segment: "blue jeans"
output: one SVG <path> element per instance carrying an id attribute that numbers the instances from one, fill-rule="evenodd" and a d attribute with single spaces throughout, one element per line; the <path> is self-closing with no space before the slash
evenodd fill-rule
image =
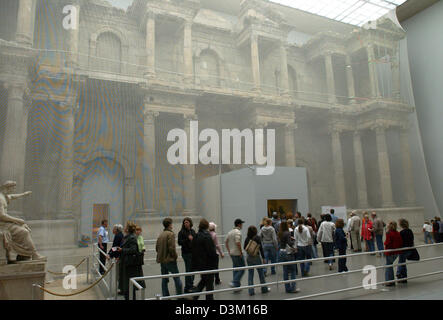
<path id="1" fill-rule="evenodd" d="M 284 281 L 289 280 L 289 275 L 291 276 L 291 280 L 295 280 L 296 278 L 296 264 L 294 263 L 295 264 L 287 265 L 283 266 L 283 277 Z M 294 255 L 290 254 L 288 254 L 284 251 L 280 251 L 279 258 L 279 262 L 283 262 L 294 261 L 295 259 Z M 285 289 L 287 293 L 294 292 L 296 289 L 296 285 L 295 281 L 290 283 L 285 283 Z"/>
<path id="2" fill-rule="evenodd" d="M 182 257 L 184 261 L 185 265 L 185 272 L 192 272 L 192 253 L 183 254 L 182 252 Z M 194 276 L 185 276 L 185 292 L 193 288 L 194 278 Z"/>
<path id="3" fill-rule="evenodd" d="M 311 259 L 311 250 L 310 246 L 298 246 L 297 259 L 298 260 L 302 260 Z M 304 263 L 300 263 L 301 273 L 302 277 L 303 276 L 307 273 L 309 273 L 310 267 L 309 261 Z"/>
<path id="4" fill-rule="evenodd" d="M 425 231 L 424 234 L 424 238 L 425 244 L 433 244 L 434 242 L 433 240 L 430 232 Z"/>
<path id="5" fill-rule="evenodd" d="M 397 271 L 397 277 L 398 279 L 407 278 L 407 266 L 405 265 L 401 265 L 403 266 L 398 266 Z M 399 256 L 399 264 L 401 263 L 405 263 L 410 255 L 411 253 L 411 251 L 402 251 Z"/>
<path id="6" fill-rule="evenodd" d="M 171 273 L 173 274 L 178 273 L 179 273 L 177 263 L 175 262 L 171 262 L 169 263 L 162 263 L 161 266 L 161 274 L 164 275 Z M 182 283 L 179 277 L 174 277 L 173 279 L 175 284 L 176 292 L 177 296 L 183 293 L 183 290 Z M 169 296 L 169 292 L 168 288 L 169 278 L 163 278 L 162 281 L 162 292 L 163 296 Z"/>
<path id="7" fill-rule="evenodd" d="M 317 245 L 312 245 L 311 248 L 312 246 L 311 250 L 312 248 L 312 257 L 315 258 L 313 259 L 318 258 L 318 254 Z"/>
<path id="8" fill-rule="evenodd" d="M 386 265 L 389 266 L 390 264 L 390 267 L 386 267 L 385 272 L 385 281 L 390 281 L 394 280 L 394 270 L 392 266 L 395 260 L 397 259 L 398 255 L 399 254 L 394 254 L 396 255 L 392 255 L 386 256 Z"/>
<path id="9" fill-rule="evenodd" d="M 241 279 L 245 272 L 245 270 L 241 270 L 237 271 L 233 271 L 233 280 L 232 282 L 234 287 L 240 287 L 241 285 Z M 233 268 L 242 267 L 246 266 L 245 265 L 245 261 L 243 256 L 231 256 L 231 257 L 233 264 Z"/>
<path id="10" fill-rule="evenodd" d="M 262 265 L 262 261 L 259 255 L 254 257 L 248 256 L 247 259 L 248 266 L 258 265 Z M 265 269 L 263 268 L 256 268 L 257 271 L 259 276 L 260 283 L 262 284 L 266 283 L 264 273 Z M 254 269 L 249 269 L 248 272 L 248 285 L 253 285 L 254 283 Z M 260 288 L 263 294 L 268 292 L 268 287 L 264 286 Z M 249 288 L 248 290 L 250 295 L 253 295 L 255 292 L 254 288 Z"/>
<path id="11" fill-rule="evenodd" d="M 374 240 L 372 239 L 370 240 L 366 240 L 366 242 L 368 246 L 369 252 L 374 252 L 375 250 Z"/>
<path id="12" fill-rule="evenodd" d="M 324 257 L 329 257 L 334 256 L 334 243 L 330 242 L 322 242 L 324 251 Z M 329 264 L 331 264 L 335 261 L 332 259 L 331 260 L 327 260 L 325 261 Z"/>
<path id="13" fill-rule="evenodd" d="M 375 235 L 376 243 L 377 243 L 377 247 L 378 251 L 380 251 L 384 250 L 383 237 L 383 235 Z"/>
<path id="14" fill-rule="evenodd" d="M 348 270 L 347 266 L 346 265 L 347 258 L 339 258 L 338 261 L 338 272 L 347 272 Z M 346 255 L 346 248 L 339 248 L 339 256 Z"/>
<path id="15" fill-rule="evenodd" d="M 263 244 L 263 248 L 265 259 L 264 263 L 276 263 L 277 261 L 277 251 L 274 245 L 272 244 Z M 271 266 L 271 273 L 274 274 L 275 274 L 275 266 Z"/>

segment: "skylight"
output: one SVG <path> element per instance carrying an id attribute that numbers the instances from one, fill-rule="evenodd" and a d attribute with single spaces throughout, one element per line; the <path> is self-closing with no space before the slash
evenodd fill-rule
<path id="1" fill-rule="evenodd" d="M 288 6 L 332 19 L 345 23 L 361 26 L 370 21 L 376 20 L 405 2 L 407 0 L 270 0 L 273 2 Z"/>

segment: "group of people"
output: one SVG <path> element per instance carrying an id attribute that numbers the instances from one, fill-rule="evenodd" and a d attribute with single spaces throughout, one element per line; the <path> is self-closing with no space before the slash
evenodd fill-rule
<path id="1" fill-rule="evenodd" d="M 332 208 L 329 214 L 322 214 L 319 222 L 309 213 L 303 218 L 301 213 L 280 215 L 274 211 L 272 218 L 264 218 L 258 229 L 255 225 L 248 226 L 246 239 L 242 241 L 242 229 L 245 221 L 236 218 L 233 229 L 226 236 L 225 245 L 234 269 L 249 266 L 280 262 L 305 261 L 283 266 L 283 280 L 296 280 L 299 264 L 302 277 L 308 277 L 312 263 L 306 260 L 318 257 L 317 244 L 321 244 L 323 255 L 330 271 L 333 269 L 335 251 L 338 250 L 338 272 L 347 272 L 346 258 L 341 256 L 346 255 L 349 239 L 351 251 L 362 252 L 362 242 L 366 243 L 366 251 L 375 252 L 375 242 L 378 250 L 394 250 L 384 253 L 386 260 L 385 278 L 388 286 L 395 285 L 393 263 L 399 258 L 398 264 L 419 259 L 416 249 L 394 251 L 397 249 L 414 246 L 414 236 L 406 219 L 400 219 L 399 224 L 402 230 L 397 232 L 397 222 L 391 221 L 386 225 L 373 211 L 370 216 L 364 211 L 361 219 L 356 211 L 352 211 L 346 225 L 343 219 L 339 219 Z M 220 257 L 224 259 L 224 254 L 218 241 L 215 223 L 201 219 L 196 233 L 191 218 L 185 217 L 178 235 L 178 243 L 181 248 L 186 273 L 197 271 L 217 270 Z M 120 259 L 119 289 L 128 298 L 129 294 L 128 290 L 130 278 L 143 276 L 142 266 L 143 262 L 144 244 L 141 234 L 141 228 L 128 221 L 123 235 L 121 225 L 114 226 L 114 243 L 107 257 Z M 159 236 L 156 243 L 157 261 L 160 265 L 162 275 L 179 273 L 177 262 L 178 257 L 172 219 L 166 217 L 163 221 L 164 230 Z M 218 273 L 201 274 L 201 280 L 194 286 L 195 276 L 185 276 L 184 288 L 180 277 L 173 277 L 177 295 L 214 290 L 214 285 L 220 285 L 221 281 Z M 270 289 L 266 284 L 267 268 L 250 268 L 248 272 L 248 286 L 254 285 L 254 269 L 258 274 L 262 294 L 268 293 Z M 98 245 L 105 253 L 107 238 L 106 229 L 108 221 L 104 221 L 98 233 Z M 245 270 L 233 270 L 233 280 L 229 283 L 232 288 L 240 287 Z M 405 264 L 397 267 L 397 277 L 400 283 L 406 282 L 407 270 Z M 295 281 L 285 284 L 285 292 L 290 293 L 298 293 Z M 162 296 L 169 296 L 168 283 L 170 278 L 162 278 Z M 270 271 L 272 275 L 276 274 L 275 266 L 271 264 Z M 249 295 L 255 295 L 255 288 L 248 288 Z M 426 223 L 423 230 L 425 234 L 431 232 Z M 206 300 L 214 299 L 212 294 L 206 294 Z M 140 285 L 145 285 L 141 280 Z M 198 295 L 193 298 L 198 299 Z"/>
<path id="2" fill-rule="evenodd" d="M 122 225 L 118 224 L 113 227 L 113 231 L 114 237 L 111 249 L 107 253 L 107 244 L 109 240 L 107 230 L 108 224 L 108 220 L 103 220 L 97 234 L 97 244 L 100 249 L 100 261 L 99 272 L 103 275 L 105 271 L 104 267 L 107 259 L 115 258 L 118 263 L 118 287 L 120 295 L 124 295 L 127 301 L 129 298 L 129 282 L 130 278 L 143 276 L 143 270 L 145 247 L 144 240 L 142 236 L 142 228 L 129 220 L 124 229 Z M 145 288 L 145 284 L 144 281 L 138 281 L 139 285 Z"/>

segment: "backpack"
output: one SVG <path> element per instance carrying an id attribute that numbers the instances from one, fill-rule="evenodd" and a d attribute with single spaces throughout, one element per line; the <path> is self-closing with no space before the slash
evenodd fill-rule
<path id="1" fill-rule="evenodd" d="M 251 239 L 248 243 L 245 249 L 248 255 L 251 256 L 257 256 L 259 252 L 260 248 L 260 245 L 255 241 Z"/>

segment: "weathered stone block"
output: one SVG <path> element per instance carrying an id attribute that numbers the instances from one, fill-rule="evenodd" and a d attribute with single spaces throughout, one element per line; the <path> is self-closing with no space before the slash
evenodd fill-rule
<path id="1" fill-rule="evenodd" d="M 33 287 L 33 284 L 38 284 L 43 286 L 45 281 L 45 272 L 46 262 L 34 262 L 23 262 L 22 263 L 5 265 L 0 266 L 0 300 L 43 300 L 43 291 Z"/>

